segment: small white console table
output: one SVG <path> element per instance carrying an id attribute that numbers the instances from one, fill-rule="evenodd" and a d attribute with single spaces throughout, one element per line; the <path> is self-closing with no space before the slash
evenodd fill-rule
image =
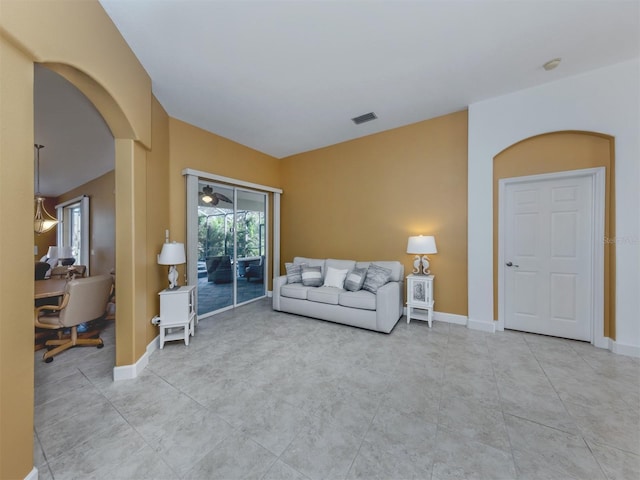
<path id="1" fill-rule="evenodd" d="M 407 277 L 407 323 L 410 323 L 412 318 L 427 321 L 430 328 L 432 326 L 434 301 L 433 296 L 433 287 L 434 275 L 424 275 L 412 274 Z"/>
<path id="2" fill-rule="evenodd" d="M 196 314 L 195 309 L 195 295 L 196 289 L 194 284 L 189 286 L 182 286 L 176 289 L 166 289 L 159 292 L 160 300 L 160 321 L 158 325 L 160 329 L 160 349 L 162 349 L 166 341 L 179 340 L 184 340 L 185 345 L 189 345 L 189 337 L 194 335 L 194 326 Z"/>

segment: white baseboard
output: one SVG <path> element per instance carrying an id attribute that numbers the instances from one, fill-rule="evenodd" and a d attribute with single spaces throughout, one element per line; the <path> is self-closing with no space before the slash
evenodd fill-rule
<path id="1" fill-rule="evenodd" d="M 610 338 L 602 336 L 594 339 L 593 345 L 596 347 L 606 349 L 612 351 L 612 342 L 613 342 Z"/>
<path id="2" fill-rule="evenodd" d="M 433 320 L 448 323 L 466 326 L 468 321 L 467 317 L 463 315 L 434 311 L 433 314 Z M 407 312 L 407 308 L 403 306 L 403 315 L 406 316 Z"/>
<path id="3" fill-rule="evenodd" d="M 630 345 L 626 344 L 622 344 L 608 338 L 609 342 L 609 346 L 608 349 L 612 352 L 618 354 L 632 357 L 636 357 L 640 358 L 640 346 Z"/>
<path id="4" fill-rule="evenodd" d="M 267 296 L 268 298 L 272 298 L 273 296 L 273 291 L 267 291 Z"/>
<path id="5" fill-rule="evenodd" d="M 114 367 L 113 374 L 113 380 L 116 381 L 136 378 L 144 369 L 148 364 L 150 355 L 159 348 L 159 336 L 157 336 L 147 345 L 146 351 L 135 364 L 131 365 L 118 366 Z"/>
<path id="6" fill-rule="evenodd" d="M 622 344 L 615 341 L 608 337 L 601 336 L 593 341 L 593 346 L 599 348 L 606 349 L 616 354 L 640 358 L 640 346 Z M 503 323 L 499 322 L 496 322 L 497 331 L 503 331 L 504 329 Z"/>
<path id="7" fill-rule="evenodd" d="M 496 333 L 496 322 L 490 321 L 484 321 L 472 319 L 470 318 L 467 323 L 467 327 L 470 329 L 487 332 L 492 333 Z"/>
<path id="8" fill-rule="evenodd" d="M 434 311 L 433 317 L 434 321 L 439 321 L 454 324 L 466 326 L 468 322 L 468 318 L 466 316 L 457 314 L 453 314 L 442 312 Z"/>
<path id="9" fill-rule="evenodd" d="M 38 480 L 38 471 L 36 467 L 33 467 L 31 471 L 29 473 L 25 478 L 24 480 Z"/>

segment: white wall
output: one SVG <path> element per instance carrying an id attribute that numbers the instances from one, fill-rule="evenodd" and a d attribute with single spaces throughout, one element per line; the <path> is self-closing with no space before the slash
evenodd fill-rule
<path id="1" fill-rule="evenodd" d="M 469 110 L 468 228 L 469 244 L 468 251 L 469 321 L 479 324 L 493 321 L 492 186 L 493 157 L 507 147 L 519 141 L 538 134 L 564 130 L 581 130 L 601 133 L 615 136 L 616 188 L 616 342 L 614 350 L 640 356 L 640 98 L 640 61 L 630 61 L 470 105 Z"/>

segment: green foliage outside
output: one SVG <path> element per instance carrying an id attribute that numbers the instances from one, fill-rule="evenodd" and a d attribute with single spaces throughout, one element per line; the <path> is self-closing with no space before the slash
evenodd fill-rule
<path id="1" fill-rule="evenodd" d="M 208 216 L 199 214 L 198 243 L 198 260 L 203 261 L 210 256 L 216 256 L 227 255 L 233 258 L 233 213 L 229 211 L 228 215 L 220 214 Z M 264 214 L 260 212 L 254 212 L 238 211 L 237 216 L 237 254 L 239 258 L 253 256 L 259 256 L 264 254 Z M 261 236 L 261 224 L 263 228 Z"/>

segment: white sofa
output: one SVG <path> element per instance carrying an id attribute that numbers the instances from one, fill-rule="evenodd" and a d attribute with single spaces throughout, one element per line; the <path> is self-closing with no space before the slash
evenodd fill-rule
<path id="1" fill-rule="evenodd" d="M 291 313 L 349 325 L 386 333 L 390 333 L 403 313 L 403 295 L 404 267 L 400 262 L 392 261 L 356 262 L 352 260 L 318 259 L 295 257 L 293 263 L 321 267 L 323 280 L 329 267 L 351 271 L 355 268 L 368 268 L 371 263 L 392 270 L 389 282 L 379 288 L 375 294 L 365 290 L 351 291 L 334 287 L 322 286 L 317 287 L 305 286 L 301 283 L 287 283 L 287 274 L 274 278 L 273 289 L 273 310 Z"/>

